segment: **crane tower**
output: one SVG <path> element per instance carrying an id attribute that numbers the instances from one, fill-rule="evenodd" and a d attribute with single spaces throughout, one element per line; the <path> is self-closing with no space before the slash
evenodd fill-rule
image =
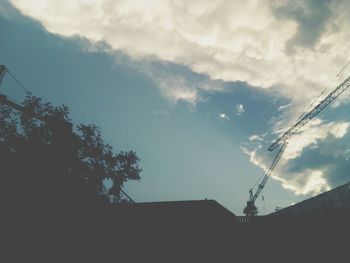
<path id="1" fill-rule="evenodd" d="M 250 194 L 249 201 L 247 201 L 247 204 L 243 211 L 247 216 L 256 216 L 258 212 L 256 205 L 255 207 L 255 202 L 257 198 L 260 194 L 264 187 L 268 179 L 272 174 L 273 171 L 277 165 L 283 154 L 288 144 L 289 143 L 285 142 L 280 149 L 274 159 L 270 167 L 267 171 L 262 181 L 259 185 L 257 190 L 253 196 L 253 189 L 250 189 L 249 194 Z"/>

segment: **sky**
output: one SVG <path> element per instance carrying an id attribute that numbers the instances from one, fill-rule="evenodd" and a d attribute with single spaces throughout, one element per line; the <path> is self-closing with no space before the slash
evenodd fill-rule
<path id="1" fill-rule="evenodd" d="M 138 202 L 215 199 L 236 214 L 242 214 L 251 187 L 256 187 L 276 154 L 267 151 L 268 146 L 304 112 L 311 108 L 350 75 L 349 20 L 350 3 L 344 0 L 274 1 L 247 0 L 243 2 L 230 0 L 213 1 L 151 0 L 42 0 L 0 0 L 0 64 L 4 64 L 29 91 L 38 96 L 57 105 L 64 104 L 70 108 L 72 120 L 76 123 L 93 123 L 100 127 L 104 139 L 113 146 L 115 151 L 135 150 L 140 158 L 143 171 L 139 182 L 130 182 L 125 185 L 125 191 Z M 256 203 L 261 214 L 272 212 L 277 207 L 284 207 L 325 191 L 349 181 L 350 155 L 350 119 L 348 115 L 350 95 L 347 91 L 289 140 L 287 148 L 272 176 Z M 0 92 L 20 101 L 24 93 L 8 75 L 0 88 Z"/>

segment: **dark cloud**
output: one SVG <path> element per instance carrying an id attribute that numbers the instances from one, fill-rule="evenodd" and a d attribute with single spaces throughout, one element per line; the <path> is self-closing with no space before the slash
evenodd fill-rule
<path id="1" fill-rule="evenodd" d="M 332 13 L 329 7 L 331 1 L 325 0 L 310 0 L 306 1 L 288 1 L 285 5 L 275 8 L 274 12 L 277 18 L 282 19 L 290 19 L 294 21 L 298 24 L 298 29 L 296 33 L 292 36 L 286 44 L 286 51 L 289 53 L 294 53 L 298 47 L 307 48 L 313 49 L 322 35 L 326 30 L 327 23 L 330 19 Z"/>
<path id="2" fill-rule="evenodd" d="M 330 135 L 326 140 L 318 141 L 317 148 L 309 148 L 304 150 L 300 156 L 296 159 L 290 162 L 288 169 L 288 173 L 306 173 L 306 171 L 317 170 L 322 170 L 324 173 L 328 183 L 332 188 L 340 185 L 350 180 L 350 153 L 348 149 L 350 149 L 350 134 L 348 134 L 341 139 L 337 139 Z"/>

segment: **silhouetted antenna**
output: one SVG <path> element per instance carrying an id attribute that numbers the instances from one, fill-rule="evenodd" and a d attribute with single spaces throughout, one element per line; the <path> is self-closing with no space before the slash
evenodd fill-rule
<path id="1" fill-rule="evenodd" d="M 263 214 L 266 214 L 266 210 L 265 201 L 264 195 L 262 195 L 262 202 L 263 210 Z"/>
<path id="2" fill-rule="evenodd" d="M 126 193 L 126 192 L 121 189 L 122 190 L 120 190 L 123 195 L 128 199 L 130 203 L 137 203 L 127 194 Z"/>
<path id="3" fill-rule="evenodd" d="M 0 65 L 0 86 L 1 84 L 6 72 L 6 67 L 4 65 Z"/>
<path id="4" fill-rule="evenodd" d="M 1 103 L 16 110 L 20 112 L 24 112 L 25 110 L 23 106 L 18 103 L 14 100 L 9 98 L 3 94 L 0 93 L 0 103 Z M 26 93 L 28 93 L 28 91 L 15 77 L 4 65 L 0 65 L 0 86 L 2 82 L 6 73 L 8 73 Z M 34 118 L 39 119 L 37 120 L 45 121 L 43 116 L 37 113 L 33 112 L 32 114 Z"/>

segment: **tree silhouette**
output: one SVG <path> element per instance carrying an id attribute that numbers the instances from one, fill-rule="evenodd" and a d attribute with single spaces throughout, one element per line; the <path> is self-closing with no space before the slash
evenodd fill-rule
<path id="1" fill-rule="evenodd" d="M 87 125 L 81 124 L 74 127 L 69 116 L 69 110 L 67 106 L 56 107 L 49 103 L 43 103 L 40 99 L 28 93 L 23 103 L 24 110 L 20 112 L 0 103 L 0 151 L 1 191 L 8 199 L 13 201 L 11 205 L 27 202 L 39 205 L 73 206 L 76 204 L 88 206 L 92 204 L 106 202 L 108 195 L 114 196 L 114 200 L 121 202 L 128 202 L 120 193 L 124 183 L 130 180 L 139 180 L 141 170 L 138 165 L 139 159 L 134 151 L 114 153 L 113 148 L 102 140 L 100 129 L 94 125 Z M 111 188 L 107 191 L 103 181 L 108 178 L 113 184 Z M 38 120 L 35 116 L 41 116 Z"/>

